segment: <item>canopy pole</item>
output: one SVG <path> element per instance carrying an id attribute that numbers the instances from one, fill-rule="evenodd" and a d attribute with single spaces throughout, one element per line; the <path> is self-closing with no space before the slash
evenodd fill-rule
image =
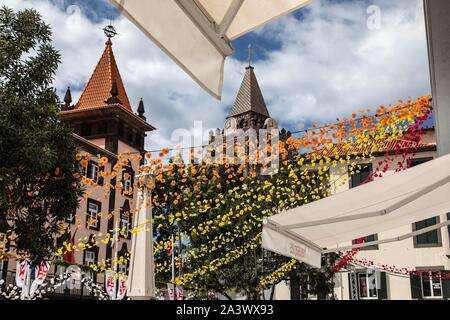
<path id="1" fill-rule="evenodd" d="M 413 237 L 444 227 L 450 225 L 450 221 L 445 221 L 445 222 L 421 229 L 404 235 L 392 238 L 381 240 L 364 243 L 348 246 L 342 247 L 338 247 L 331 249 L 327 249 L 323 250 L 323 253 L 329 253 L 341 251 L 345 251 L 353 249 L 362 248 L 380 244 L 383 244 L 392 242 L 401 241 Z"/>
<path id="2" fill-rule="evenodd" d="M 341 222 L 351 221 L 375 217 L 384 215 L 389 214 L 394 211 L 425 195 L 446 184 L 450 182 L 450 176 L 447 176 L 434 183 L 420 190 L 390 206 L 385 209 L 373 212 L 366 213 L 347 216 L 341 217 L 331 218 L 320 220 L 308 222 L 293 224 L 281 226 L 281 228 L 285 230 L 292 229 L 297 229 L 310 227 Z"/>
<path id="3" fill-rule="evenodd" d="M 228 40 L 219 37 L 216 31 L 215 22 L 209 20 L 197 5 L 191 0 L 174 0 L 179 6 L 186 14 L 198 27 L 213 45 L 221 52 L 224 57 L 231 56 L 234 51 L 230 44 Z"/>
<path id="4" fill-rule="evenodd" d="M 299 236 L 292 232 L 283 229 L 282 226 L 275 222 L 264 218 L 263 222 L 264 226 L 277 232 L 295 241 L 297 241 L 304 245 L 308 247 L 310 247 L 322 253 L 323 249 L 313 242 Z"/>
<path id="5" fill-rule="evenodd" d="M 230 5 L 223 19 L 218 28 L 218 33 L 219 37 L 223 37 L 226 33 L 234 20 L 242 5 L 244 1 L 245 0 L 233 0 L 233 1 Z"/>

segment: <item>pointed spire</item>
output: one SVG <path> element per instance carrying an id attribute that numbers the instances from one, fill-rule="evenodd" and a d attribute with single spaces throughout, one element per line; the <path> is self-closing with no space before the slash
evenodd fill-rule
<path id="1" fill-rule="evenodd" d="M 82 109 L 103 106 L 108 101 L 108 103 L 119 103 L 131 112 L 132 110 L 114 55 L 112 48 L 112 43 L 111 38 L 108 37 L 104 51 L 83 92 L 79 100 L 75 106 L 75 109 Z"/>
<path id="2" fill-rule="evenodd" d="M 139 103 L 137 111 L 138 111 L 138 116 L 144 120 L 146 120 L 146 117 L 144 116 L 145 110 L 143 99 L 144 98 L 141 98 Z"/>
<path id="3" fill-rule="evenodd" d="M 68 86 L 67 90 L 64 97 L 65 107 L 68 108 L 69 108 L 72 102 L 72 99 L 70 86 Z"/>
<path id="4" fill-rule="evenodd" d="M 117 82 L 115 78 L 112 84 L 110 92 L 111 96 L 106 100 L 105 99 L 105 103 L 110 104 L 122 104 L 121 100 L 118 97 L 118 93 Z"/>
<path id="5" fill-rule="evenodd" d="M 265 116 L 270 117 L 269 113 L 266 106 L 264 99 L 255 74 L 253 66 L 250 65 L 246 67 L 246 71 L 240 88 L 235 102 L 231 111 L 228 117 L 233 117 L 245 113 L 250 112 L 254 112 Z"/>

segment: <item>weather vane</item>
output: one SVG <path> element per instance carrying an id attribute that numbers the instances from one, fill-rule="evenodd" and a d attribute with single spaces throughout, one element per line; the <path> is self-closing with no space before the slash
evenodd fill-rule
<path id="1" fill-rule="evenodd" d="M 111 25 L 107 25 L 109 26 L 106 26 L 103 30 L 107 38 L 108 37 L 110 39 L 115 36 L 117 35 L 116 29 Z"/>
<path id="2" fill-rule="evenodd" d="M 252 65 L 253 55 L 254 52 L 251 44 L 249 44 L 248 47 L 248 66 L 251 66 Z"/>

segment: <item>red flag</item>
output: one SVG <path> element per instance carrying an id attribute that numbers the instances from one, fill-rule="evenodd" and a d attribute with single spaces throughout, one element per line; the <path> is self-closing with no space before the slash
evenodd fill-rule
<path id="1" fill-rule="evenodd" d="M 74 250 L 69 251 L 71 252 L 67 251 L 64 255 L 63 253 L 63 260 L 71 264 L 75 264 L 75 254 Z M 77 227 L 71 239 L 70 240 L 70 247 L 72 248 L 75 243 L 75 236 L 77 232 L 78 228 L 79 227 Z"/>

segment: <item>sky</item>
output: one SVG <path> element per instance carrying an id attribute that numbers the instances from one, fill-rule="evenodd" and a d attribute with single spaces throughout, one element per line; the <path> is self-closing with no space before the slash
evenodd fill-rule
<path id="1" fill-rule="evenodd" d="M 154 44 L 106 0 L 0 0 L 0 4 L 14 9 L 35 8 L 52 27 L 54 46 L 62 53 L 62 62 L 55 78 L 54 85 L 62 99 L 67 86 L 71 86 L 73 98 L 76 102 L 104 49 L 105 37 L 102 29 L 111 22 L 119 33 L 113 40 L 113 50 L 131 103 L 135 111 L 140 98 L 144 99 L 147 120 L 158 129 L 147 136 L 146 149 L 151 150 L 178 145 L 172 136 L 179 128 L 193 132 L 192 145 L 197 145 L 211 128 L 221 128 L 235 100 L 247 63 L 247 48 L 250 43 L 254 49 L 253 65 L 269 111 L 282 127 L 293 131 L 318 123 L 332 122 L 337 117 L 348 116 L 360 110 L 396 102 L 401 99 L 431 94 L 425 28 L 422 0 L 315 0 L 310 5 L 234 41 L 235 55 L 226 61 L 222 101 L 218 101 L 205 92 Z"/>

